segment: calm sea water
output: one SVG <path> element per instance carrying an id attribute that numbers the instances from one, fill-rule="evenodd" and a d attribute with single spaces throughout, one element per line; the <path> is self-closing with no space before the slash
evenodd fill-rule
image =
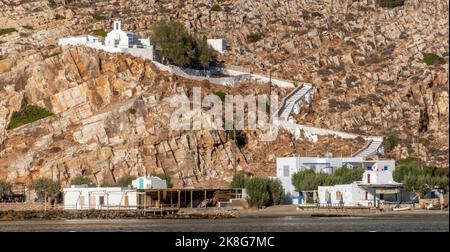
<path id="1" fill-rule="evenodd" d="M 19 221 L 0 221 L 0 231 L 32 231 L 69 232 L 92 231 L 142 231 L 146 232 L 157 231 L 194 231 L 198 232 L 209 231 L 262 231 L 266 232 L 289 231 L 328 231 L 326 232 L 345 231 L 381 232 L 388 231 L 436 231 L 449 232 L 449 215 L 413 215 L 411 216 L 403 215 L 398 216 L 356 217 L 336 217 L 332 218 L 294 216 L 290 217 L 252 218 L 218 219 L 214 220 L 210 219 L 166 219 L 162 220 L 158 219 L 150 219 L 146 220 L 136 219 L 112 220 L 41 220 Z"/>

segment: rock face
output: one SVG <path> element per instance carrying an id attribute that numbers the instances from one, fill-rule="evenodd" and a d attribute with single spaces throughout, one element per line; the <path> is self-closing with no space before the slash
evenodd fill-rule
<path id="1" fill-rule="evenodd" d="M 256 132 L 244 132 L 245 143 L 237 147 L 227 132 L 203 130 L 193 131 L 175 131 L 169 128 L 170 117 L 176 108 L 170 108 L 170 98 L 176 94 L 190 94 L 194 86 L 202 87 L 203 96 L 218 89 L 228 94 L 255 95 L 267 92 L 267 86 L 244 83 L 235 87 L 218 86 L 181 79 L 156 70 L 151 63 L 128 55 L 112 54 L 81 47 L 62 48 L 59 55 L 19 68 L 13 68 L 10 72 L 19 75 L 25 84 L 20 92 L 15 91 L 1 100 L 8 106 L 2 106 L 3 126 L 9 115 L 20 108 L 21 101 L 45 107 L 56 115 L 4 132 L 3 143 L 0 155 L 0 176 L 16 181 L 27 181 L 37 176 L 49 176 L 65 184 L 73 177 L 79 175 L 89 176 L 98 184 L 115 181 L 123 175 L 140 176 L 146 174 L 165 174 L 171 176 L 175 186 L 218 187 L 227 187 L 234 173 L 234 159 L 236 155 L 236 169 L 263 176 L 273 176 L 275 157 L 281 155 L 309 154 L 322 155 L 327 154 L 329 145 L 336 154 L 349 153 L 348 141 L 325 137 L 320 145 L 295 140 L 283 132 L 275 143 L 258 142 Z M 359 146 L 365 143 L 355 140 L 354 145 Z M 281 96 L 286 90 L 275 89 Z"/>
<path id="2" fill-rule="evenodd" d="M 112 18 L 121 17 L 124 28 L 145 35 L 153 22 L 167 18 L 177 19 L 192 31 L 210 38 L 225 38 L 229 47 L 222 59 L 230 65 L 261 73 L 272 71 L 273 75 L 286 79 L 311 82 L 316 88 L 312 106 L 303 109 L 296 119 L 302 124 L 369 135 L 397 136 L 401 142 L 387 151 L 386 156 L 398 158 L 419 154 L 428 164 L 448 167 L 448 5 L 448 0 L 405 1 L 405 6 L 391 9 L 379 8 L 374 1 L 326 0 L 319 1 L 299 0 L 276 0 L 260 1 L 252 0 L 222 1 L 222 11 L 212 12 L 210 1 L 88 1 L 56 1 L 58 6 L 51 8 L 46 1 L 29 1 L 11 0 L 0 2 L 0 28 L 14 28 L 18 31 L 0 36 L 0 176 L 13 180 L 25 180 L 38 176 L 51 176 L 65 183 L 73 176 L 86 173 L 96 182 L 113 181 L 124 174 L 165 173 L 172 177 L 176 186 L 226 186 L 234 172 L 233 155 L 234 143 L 225 132 L 203 131 L 173 132 L 167 127 L 170 114 L 168 98 L 178 92 L 188 92 L 195 85 L 211 92 L 221 90 L 230 94 L 248 94 L 267 93 L 267 87 L 248 82 L 233 88 L 188 81 L 156 71 L 150 63 L 129 56 L 108 54 L 78 47 L 64 49 L 57 46 L 57 39 L 69 35 L 90 33 L 94 29 L 110 30 Z M 324 138 L 313 144 L 306 141 L 295 141 L 285 132 L 272 144 L 258 142 L 254 132 L 246 132 L 248 142 L 237 153 L 237 169 L 265 176 L 275 174 L 275 157 L 290 155 L 323 155 L 328 153 L 347 155 L 361 147 L 363 142 Z M 6 130 L 12 113 L 25 104 L 37 104 L 50 110 L 56 115 L 13 130 Z M 447 63 L 440 65 L 426 65 L 422 59 L 422 52 L 432 52 L 444 58 Z M 262 34 L 262 39 L 253 43 L 247 42 L 247 35 L 256 32 Z M 91 17 L 94 12 L 105 18 L 98 22 Z M 275 90 L 283 97 L 287 90 Z"/>

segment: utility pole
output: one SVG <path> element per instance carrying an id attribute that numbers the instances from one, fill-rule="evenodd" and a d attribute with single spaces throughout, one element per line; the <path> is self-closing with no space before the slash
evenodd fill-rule
<path id="1" fill-rule="evenodd" d="M 236 155 L 237 150 L 236 149 L 237 142 L 236 141 L 236 126 L 234 120 L 233 121 L 233 139 L 234 143 L 233 148 L 233 163 L 234 175 L 238 174 L 237 173 Z"/>
<path id="2" fill-rule="evenodd" d="M 420 152 L 419 145 L 419 138 L 420 137 L 416 136 L 417 152 L 417 161 L 418 169 L 420 169 L 420 157 L 419 150 Z M 420 130 L 419 131 L 420 133 Z"/>
<path id="3" fill-rule="evenodd" d="M 236 129 L 234 126 L 233 132 L 234 144 L 233 159 L 234 171 L 234 175 L 238 174 L 237 173 L 236 155 L 237 150 L 236 149 L 237 142 L 236 141 Z"/>
<path id="4" fill-rule="evenodd" d="M 270 99 L 271 95 L 272 80 L 272 76 L 271 72 L 273 71 L 269 70 L 269 100 L 268 98 L 269 106 L 269 119 L 270 117 L 270 113 L 271 113 L 270 109 L 271 105 L 271 97 Z"/>

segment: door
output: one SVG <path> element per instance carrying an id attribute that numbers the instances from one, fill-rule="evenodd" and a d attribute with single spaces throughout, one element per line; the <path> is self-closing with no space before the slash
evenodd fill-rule
<path id="1" fill-rule="evenodd" d="M 125 195 L 124 198 L 124 204 L 125 206 L 129 206 L 129 200 L 128 195 Z"/>
<path id="2" fill-rule="evenodd" d="M 141 178 L 139 180 L 139 189 L 144 189 L 144 180 L 145 179 Z"/>
<path id="3" fill-rule="evenodd" d="M 370 178 L 370 174 L 367 174 L 367 183 L 370 184 L 371 183 Z"/>
<path id="4" fill-rule="evenodd" d="M 79 201 L 80 209 L 83 209 L 85 202 L 85 197 L 84 196 L 80 196 Z"/>
<path id="5" fill-rule="evenodd" d="M 89 196 L 89 208 L 94 209 L 95 209 L 95 196 Z"/>

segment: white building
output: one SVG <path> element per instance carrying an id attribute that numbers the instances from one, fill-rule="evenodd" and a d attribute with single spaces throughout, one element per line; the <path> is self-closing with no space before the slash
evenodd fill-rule
<path id="1" fill-rule="evenodd" d="M 364 172 L 362 181 L 356 181 L 350 184 L 327 186 L 318 186 L 318 203 L 326 205 L 355 206 L 376 206 L 385 202 L 395 202 L 402 201 L 402 184 L 398 183 L 393 180 L 391 171 L 377 170 L 369 170 Z"/>
<path id="2" fill-rule="evenodd" d="M 213 49 L 222 54 L 225 53 L 227 45 L 226 46 L 226 41 L 223 39 L 207 39 L 208 46 L 209 44 Z"/>
<path id="3" fill-rule="evenodd" d="M 154 176 L 144 176 L 136 179 L 132 181 L 132 187 L 136 189 L 165 189 L 167 188 L 167 184 L 166 180 L 164 180 L 158 177 Z"/>
<path id="4" fill-rule="evenodd" d="M 395 168 L 395 160 L 366 160 L 361 157 L 330 157 L 332 158 L 324 157 L 279 157 L 276 162 L 276 176 L 281 182 L 284 189 L 285 197 L 285 201 L 297 204 L 299 195 L 292 183 L 292 176 L 297 172 L 309 169 L 317 172 L 321 172 L 329 174 L 333 173 L 336 169 L 341 167 L 354 168 L 362 168 L 366 170 L 381 171 L 393 171 Z"/>
<path id="5" fill-rule="evenodd" d="M 137 209 L 137 194 L 136 190 L 127 189 L 118 187 L 89 187 L 86 185 L 81 185 L 79 186 L 72 186 L 69 188 L 64 188 L 64 209 L 75 209 L 79 210 L 86 209 Z"/>
<path id="6" fill-rule="evenodd" d="M 150 60 L 154 60 L 154 47 L 151 43 L 149 38 L 140 38 L 136 35 L 129 31 L 125 31 L 121 29 L 121 21 L 116 19 L 114 22 L 113 30 L 108 33 L 105 39 L 89 35 L 73 36 L 59 39 L 58 43 L 60 46 L 71 45 L 81 45 L 114 53 L 127 53 L 137 57 L 141 57 Z"/>

